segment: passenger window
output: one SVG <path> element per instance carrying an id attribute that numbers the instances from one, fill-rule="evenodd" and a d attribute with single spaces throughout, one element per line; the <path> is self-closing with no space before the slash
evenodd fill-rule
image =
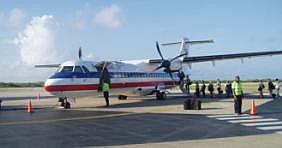
<path id="1" fill-rule="evenodd" d="M 73 70 L 73 66 L 64 66 L 61 71 L 62 72 L 72 72 Z"/>
<path id="2" fill-rule="evenodd" d="M 74 72 L 78 72 L 82 73 L 83 72 L 80 66 L 75 66 L 74 71 Z"/>

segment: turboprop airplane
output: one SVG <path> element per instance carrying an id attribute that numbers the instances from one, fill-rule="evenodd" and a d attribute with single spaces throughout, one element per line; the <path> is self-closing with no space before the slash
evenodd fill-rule
<path id="1" fill-rule="evenodd" d="M 193 63 L 212 61 L 213 65 L 215 60 L 219 60 L 232 59 L 250 57 L 282 54 L 282 50 L 276 51 L 271 51 L 255 52 L 231 54 L 215 55 L 203 56 L 189 57 L 189 46 L 191 45 L 198 44 L 213 43 L 213 40 L 209 40 L 191 41 L 186 38 L 179 42 L 160 44 L 164 46 L 175 45 L 180 45 L 180 53 L 176 57 L 168 59 L 164 58 L 158 42 L 156 42 L 156 47 L 161 59 L 148 59 L 124 61 L 86 61 L 82 59 L 82 52 L 80 47 L 79 52 L 79 60 L 75 61 L 67 61 L 61 64 L 41 65 L 37 65 L 34 67 L 43 68 L 57 67 L 59 69 L 45 81 L 44 88 L 46 91 L 59 98 L 62 106 L 70 106 L 70 104 L 66 101 L 68 97 L 75 98 L 85 96 L 89 96 L 98 95 L 101 90 L 101 86 L 102 82 L 106 82 L 110 84 L 111 91 L 111 95 L 115 94 L 119 96 L 120 99 L 126 99 L 128 93 L 132 94 L 133 93 L 139 95 L 146 95 L 155 93 L 157 99 L 162 99 L 166 98 L 166 89 L 179 85 L 182 92 L 186 93 L 183 80 L 188 71 L 183 71 L 183 66 L 188 65 L 190 68 Z"/>

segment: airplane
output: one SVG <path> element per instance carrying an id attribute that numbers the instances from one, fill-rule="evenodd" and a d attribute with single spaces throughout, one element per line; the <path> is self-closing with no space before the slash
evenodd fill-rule
<path id="1" fill-rule="evenodd" d="M 61 64 L 34 65 L 38 68 L 58 68 L 56 72 L 53 74 L 44 82 L 44 90 L 59 98 L 59 102 L 66 108 L 70 108 L 70 104 L 67 100 L 67 98 L 73 98 L 98 95 L 101 91 L 102 82 L 106 82 L 110 84 L 110 95 L 118 95 L 119 99 L 127 99 L 128 94 L 143 95 L 147 95 L 156 94 L 156 99 L 166 99 L 166 90 L 179 85 L 182 92 L 187 93 L 184 87 L 184 78 L 187 74 L 188 71 L 184 71 L 184 67 L 187 65 L 191 68 L 192 63 L 206 62 L 210 61 L 213 63 L 218 60 L 222 60 L 251 57 L 271 55 L 278 55 L 282 54 L 282 50 L 272 51 L 254 52 L 230 54 L 200 56 L 190 57 L 189 54 L 190 45 L 212 43 L 214 43 L 213 40 L 190 40 L 184 37 L 181 41 L 177 42 L 160 44 L 163 46 L 180 45 L 180 52 L 176 57 L 168 59 L 164 58 L 158 42 L 156 42 L 156 46 L 160 59 L 127 60 L 117 61 L 87 61 L 82 59 L 82 51 L 79 47 L 79 60 L 73 61 L 67 61 Z"/>

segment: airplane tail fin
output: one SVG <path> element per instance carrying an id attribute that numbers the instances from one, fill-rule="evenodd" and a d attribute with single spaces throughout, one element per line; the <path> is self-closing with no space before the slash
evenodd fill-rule
<path id="1" fill-rule="evenodd" d="M 215 41 L 211 40 L 195 40 L 191 41 L 187 38 L 183 38 L 182 41 L 169 43 L 160 44 L 163 46 L 177 45 L 180 44 L 181 46 L 180 45 L 180 50 L 179 55 L 184 54 L 186 54 L 186 56 L 181 57 L 184 58 L 189 56 L 189 46 L 192 45 L 199 44 L 212 43 Z"/>

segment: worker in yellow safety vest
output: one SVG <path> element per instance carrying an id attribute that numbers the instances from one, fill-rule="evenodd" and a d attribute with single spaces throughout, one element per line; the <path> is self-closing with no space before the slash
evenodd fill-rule
<path id="1" fill-rule="evenodd" d="M 243 113 L 241 112 L 242 106 L 243 90 L 242 82 L 240 81 L 240 77 L 237 75 L 235 78 L 235 80 L 232 85 L 234 100 L 234 108 L 235 112 L 237 115 L 241 115 Z"/>
<path id="2" fill-rule="evenodd" d="M 105 99 L 106 103 L 106 107 L 109 107 L 109 94 L 110 88 L 109 83 L 103 82 L 102 87 L 103 91 L 103 95 Z"/>

